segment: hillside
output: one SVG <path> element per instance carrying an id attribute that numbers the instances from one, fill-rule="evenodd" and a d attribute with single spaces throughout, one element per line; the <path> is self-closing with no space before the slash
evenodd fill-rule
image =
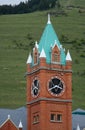
<path id="1" fill-rule="evenodd" d="M 81 7 L 85 8 L 85 1 L 83 0 L 66 0 L 68 1 L 64 0 L 60 0 L 61 5 L 64 6 L 72 6 Z"/>
<path id="2" fill-rule="evenodd" d="M 47 16 L 48 12 L 51 12 L 51 20 L 55 30 L 64 48 L 65 46 L 66 50 L 67 53 L 67 49 L 69 49 L 73 60 L 73 109 L 80 107 L 85 109 L 85 102 L 84 104 L 85 96 L 84 98 L 85 92 L 85 88 L 84 90 L 85 84 L 85 12 L 84 8 L 67 8 L 64 5 L 65 16 L 64 14 L 56 15 L 56 8 L 55 10 L 31 13 L 30 14 L 16 15 L 1 15 L 0 18 L 0 107 L 14 108 L 19 107 L 26 104 L 26 80 L 24 76 L 26 71 L 26 61 L 30 50 L 33 46 L 35 41 L 39 41 L 44 28 L 47 22 Z M 60 1 L 65 5 L 64 0 Z M 78 11 L 81 9 L 81 13 Z M 84 4 L 80 5 L 83 7 Z M 84 0 L 82 0 L 83 2 L 85 4 Z M 75 0 L 76 3 L 77 0 Z M 67 0 L 70 1 L 72 0 Z"/>

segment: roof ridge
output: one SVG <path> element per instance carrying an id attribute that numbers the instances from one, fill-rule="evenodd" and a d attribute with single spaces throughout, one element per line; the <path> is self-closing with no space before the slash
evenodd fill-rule
<path id="1" fill-rule="evenodd" d="M 12 122 L 14 126 L 18 129 L 18 128 L 11 118 L 10 118 L 8 114 L 8 118 L 1 124 L 0 128 L 9 120 Z"/>

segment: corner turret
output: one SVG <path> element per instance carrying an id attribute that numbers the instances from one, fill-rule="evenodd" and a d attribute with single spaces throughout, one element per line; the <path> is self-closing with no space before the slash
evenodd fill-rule
<path id="1" fill-rule="evenodd" d="M 46 64 L 46 55 L 44 49 L 42 47 L 42 50 L 40 54 L 40 58 L 39 56 L 40 60 L 40 66 L 45 66 Z"/>
<path id="2" fill-rule="evenodd" d="M 69 50 L 68 51 L 66 57 L 66 68 L 68 69 L 72 69 L 72 60 Z"/>

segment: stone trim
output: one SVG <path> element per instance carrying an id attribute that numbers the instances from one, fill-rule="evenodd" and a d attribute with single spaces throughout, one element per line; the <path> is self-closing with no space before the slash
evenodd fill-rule
<path id="1" fill-rule="evenodd" d="M 32 72 L 26 72 L 25 76 L 30 75 L 38 71 L 43 70 L 51 70 L 61 72 L 65 72 L 72 73 L 72 70 L 68 69 L 70 70 L 66 70 L 65 68 L 65 70 L 53 68 L 49 67 L 51 68 L 46 67 L 42 67 L 41 65 L 41 67 L 35 70 L 32 70 Z"/>
<path id="2" fill-rule="evenodd" d="M 66 103 L 72 103 L 72 100 L 70 99 L 61 99 L 49 98 L 42 97 L 37 99 L 36 99 L 29 102 L 27 102 L 27 106 L 28 105 L 38 102 L 43 101 L 48 101 L 61 102 L 66 102 L 64 103 L 68 102 Z"/>

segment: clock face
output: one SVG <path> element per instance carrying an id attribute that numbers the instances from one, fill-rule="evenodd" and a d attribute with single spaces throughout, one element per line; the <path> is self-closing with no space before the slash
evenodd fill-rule
<path id="1" fill-rule="evenodd" d="M 38 96 L 39 92 L 39 81 L 40 80 L 36 79 L 34 81 L 33 79 L 32 86 L 32 96 L 34 97 Z"/>
<path id="2" fill-rule="evenodd" d="M 56 78 L 53 78 L 49 81 L 48 90 L 50 93 L 56 96 L 61 95 L 64 91 L 64 84 L 59 78 L 55 77 Z"/>

